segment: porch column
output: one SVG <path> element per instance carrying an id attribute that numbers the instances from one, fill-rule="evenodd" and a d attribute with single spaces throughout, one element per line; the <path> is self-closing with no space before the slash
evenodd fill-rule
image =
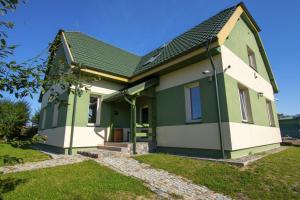
<path id="1" fill-rule="evenodd" d="M 136 154 L 136 97 L 133 97 L 131 100 L 131 122 L 130 126 L 131 130 L 131 140 L 133 144 L 133 154 Z"/>

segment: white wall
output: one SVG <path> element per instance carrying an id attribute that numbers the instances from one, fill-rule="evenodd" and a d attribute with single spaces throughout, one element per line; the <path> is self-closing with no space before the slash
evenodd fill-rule
<path id="1" fill-rule="evenodd" d="M 47 137 L 47 139 L 45 143 L 46 144 L 59 147 L 64 147 L 65 139 L 65 127 L 60 127 L 56 128 L 48 129 L 44 130 L 40 130 L 38 133 L 42 135 Z"/>
<path id="2" fill-rule="evenodd" d="M 260 126 L 251 124 L 237 123 L 230 122 L 229 124 L 230 130 L 230 134 L 232 146 L 232 150 L 237 150 L 241 149 L 248 148 L 270 144 L 279 143 L 281 142 L 281 138 L 280 129 L 277 127 Z"/>
<path id="3" fill-rule="evenodd" d="M 220 143 L 218 127 L 218 123 L 206 123 L 204 124 L 193 124 L 187 125 L 165 126 L 161 126 L 157 127 L 157 145 L 161 147 L 169 147 L 188 148 L 211 149 L 220 149 Z M 228 124 L 222 124 L 222 128 L 224 136 L 224 146 L 226 150 L 231 150 L 231 143 L 229 139 L 229 129 Z"/>
<path id="4" fill-rule="evenodd" d="M 201 72 L 208 70 L 212 72 L 212 68 L 210 63 L 208 59 L 199 62 L 191 65 L 161 76 L 160 79 L 160 84 L 156 87 L 156 91 L 158 91 L 170 88 L 175 86 L 180 85 L 187 83 L 204 78 L 208 77 L 210 75 L 205 75 Z M 221 56 L 219 55 L 213 57 L 216 68 L 218 73 L 222 72 L 222 67 Z"/>
<path id="5" fill-rule="evenodd" d="M 103 145 L 105 140 L 106 142 L 108 138 L 110 133 L 110 128 L 94 127 L 75 127 L 74 129 L 73 142 L 73 147 L 83 147 Z M 71 126 L 67 126 L 65 130 L 65 134 L 64 147 L 69 147 L 70 143 L 70 140 Z"/>
<path id="6" fill-rule="evenodd" d="M 263 92 L 265 97 L 272 101 L 274 101 L 274 97 L 272 85 L 268 82 L 260 75 L 254 70 L 246 63 L 236 55 L 229 49 L 225 46 L 223 45 L 221 46 L 222 60 L 224 73 L 230 76 L 235 79 L 242 84 L 251 89 L 257 92 Z M 225 69 L 230 65 L 231 66 L 229 69 Z"/>

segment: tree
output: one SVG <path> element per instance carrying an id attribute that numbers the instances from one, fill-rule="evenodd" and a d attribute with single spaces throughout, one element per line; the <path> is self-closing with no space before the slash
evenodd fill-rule
<path id="1" fill-rule="evenodd" d="M 28 103 L 24 101 L 16 101 L 16 102 L 9 100 L 0 100 L 0 139 L 9 140 L 22 137 L 22 132 L 24 128 L 29 121 L 30 117 L 30 108 Z"/>

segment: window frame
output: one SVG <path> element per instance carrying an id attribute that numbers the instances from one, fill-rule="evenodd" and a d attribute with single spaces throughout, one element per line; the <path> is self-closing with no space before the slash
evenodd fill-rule
<path id="1" fill-rule="evenodd" d="M 249 91 L 249 89 L 241 85 L 238 85 L 238 93 L 240 106 L 241 116 L 242 122 L 247 123 L 251 123 L 253 122 L 251 106 Z M 244 119 L 243 112 L 243 108 L 245 109 L 244 111 L 246 118 L 247 119 Z M 242 102 L 241 95 L 241 92 L 242 92 L 244 99 Z M 243 101 L 244 103 L 244 107 L 242 104 Z"/>
<path id="2" fill-rule="evenodd" d="M 272 102 L 270 100 L 266 99 L 267 114 L 268 116 L 269 125 L 273 127 L 275 126 L 275 120 L 273 112 Z"/>
<path id="3" fill-rule="evenodd" d="M 257 65 L 255 53 L 248 45 L 247 47 L 247 51 L 249 66 L 256 71 L 257 71 Z"/>
<path id="4" fill-rule="evenodd" d="M 203 117 L 201 95 L 201 91 L 200 86 L 198 82 L 193 82 L 195 83 L 192 83 L 185 85 L 185 101 L 186 119 L 186 123 L 192 123 L 201 122 Z M 200 109 L 200 117 L 197 119 L 193 119 L 192 116 L 192 102 L 191 93 L 191 88 L 193 88 L 196 87 L 199 89 Z"/>
<path id="5" fill-rule="evenodd" d="M 139 110 L 140 116 L 139 118 L 141 119 L 139 120 L 141 124 L 149 124 L 149 106 L 147 105 L 143 105 L 145 106 L 141 106 Z M 142 110 L 144 109 L 147 108 L 148 110 L 148 123 L 143 123 L 142 120 Z"/>
<path id="6" fill-rule="evenodd" d="M 101 110 L 101 103 L 102 99 L 101 95 L 94 94 L 90 94 L 89 98 L 88 109 L 87 115 L 88 119 L 87 127 L 88 126 L 100 126 Z M 95 123 L 93 122 L 89 122 L 89 114 L 90 102 L 90 98 L 92 97 L 97 98 L 96 109 L 96 116 Z"/>

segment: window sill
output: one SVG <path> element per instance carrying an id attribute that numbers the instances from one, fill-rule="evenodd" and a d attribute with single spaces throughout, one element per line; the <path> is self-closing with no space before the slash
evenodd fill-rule
<path id="1" fill-rule="evenodd" d="M 200 120 L 186 121 L 185 124 L 198 124 L 202 123 L 202 119 L 198 119 Z"/>
<path id="2" fill-rule="evenodd" d="M 86 127 L 100 127 L 100 125 L 92 124 L 94 123 L 90 123 L 86 125 L 88 126 Z"/>

